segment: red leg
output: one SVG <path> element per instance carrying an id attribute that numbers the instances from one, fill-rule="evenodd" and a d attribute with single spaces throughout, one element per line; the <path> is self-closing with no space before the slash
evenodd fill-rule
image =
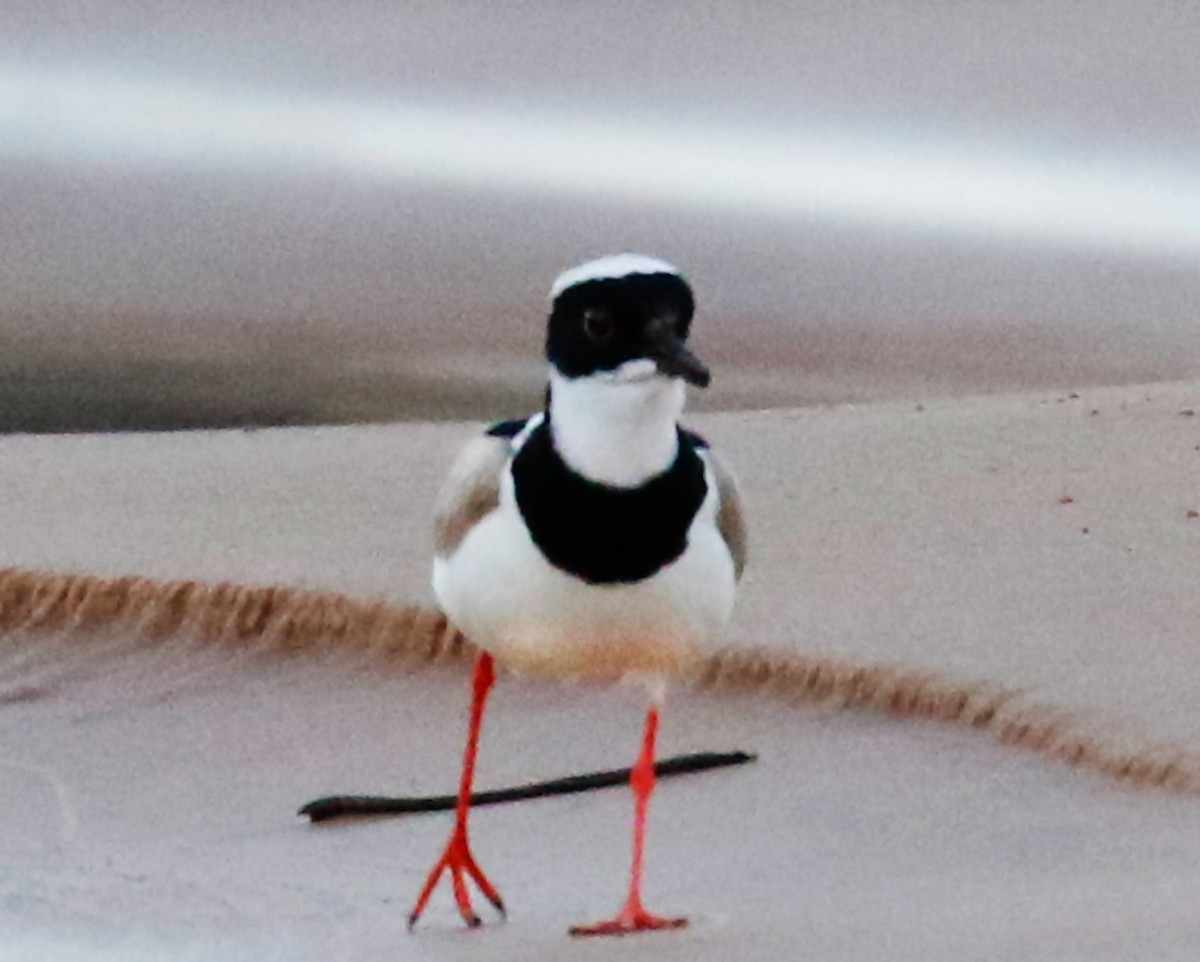
<path id="1" fill-rule="evenodd" d="M 633 854 L 629 894 L 622 910 L 613 920 L 593 924 L 572 926 L 569 933 L 575 936 L 623 935 L 641 931 L 679 928 L 687 925 L 686 918 L 664 918 L 650 914 L 645 910 L 641 896 L 641 887 L 644 851 L 645 824 L 648 805 L 656 780 L 654 772 L 655 747 L 659 717 L 657 706 L 652 706 L 648 713 L 641 752 L 632 773 L 631 782 L 635 800 Z"/>
<path id="2" fill-rule="evenodd" d="M 455 826 L 443 854 L 428 875 L 414 908 L 407 919 L 410 931 L 421 916 L 438 881 L 444 871 L 449 870 L 456 902 L 461 915 L 469 927 L 476 927 L 483 924 L 472 907 L 464 876 L 469 876 L 501 915 L 505 914 L 504 904 L 496 889 L 479 868 L 471 853 L 468 836 L 468 819 L 479 736 L 486 699 L 494 682 L 494 666 L 492 657 L 485 652 L 479 655 L 475 667 L 469 729 L 457 801 Z"/>

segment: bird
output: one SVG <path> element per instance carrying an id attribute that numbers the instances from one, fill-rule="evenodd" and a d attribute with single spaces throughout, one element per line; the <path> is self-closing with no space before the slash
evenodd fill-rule
<path id="1" fill-rule="evenodd" d="M 433 589 L 448 618 L 477 648 L 467 737 L 452 834 L 424 883 L 407 923 L 412 931 L 443 874 L 449 874 L 459 913 L 469 928 L 481 925 L 466 884 L 471 879 L 503 919 L 507 911 L 498 890 L 474 860 L 467 827 L 483 714 L 498 668 L 522 677 L 596 681 L 627 680 L 644 686 L 649 701 L 639 753 L 629 779 L 634 797 L 633 850 L 627 898 L 613 919 L 570 927 L 573 936 L 619 935 L 686 926 L 687 919 L 652 915 L 642 903 L 642 874 L 648 805 L 655 786 L 654 764 L 660 714 L 668 682 L 699 662 L 730 618 L 746 558 L 746 531 L 737 481 L 702 437 L 680 425 L 687 386 L 707 388 L 711 372 L 687 345 L 695 307 L 691 285 L 671 262 L 625 251 L 589 261 L 562 272 L 550 287 L 545 349 L 549 370 L 543 410 L 521 420 L 499 422 L 466 444 L 454 462 L 434 505 Z"/>

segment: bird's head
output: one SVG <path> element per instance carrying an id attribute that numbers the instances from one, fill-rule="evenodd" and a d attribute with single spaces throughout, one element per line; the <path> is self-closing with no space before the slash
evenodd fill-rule
<path id="1" fill-rule="evenodd" d="M 570 380 L 585 379 L 605 385 L 666 384 L 677 378 L 703 389 L 712 380 L 706 366 L 691 352 L 686 343 L 694 310 L 691 288 L 676 268 L 664 261 L 638 254 L 622 253 L 594 260 L 568 270 L 558 277 L 550 291 L 552 306 L 547 328 L 546 355 L 559 375 Z"/>

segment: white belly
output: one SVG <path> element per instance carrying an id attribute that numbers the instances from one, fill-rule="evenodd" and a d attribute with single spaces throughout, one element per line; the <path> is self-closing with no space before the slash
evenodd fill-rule
<path id="1" fill-rule="evenodd" d="M 507 668 L 521 674 L 560 677 L 601 678 L 674 675 L 686 670 L 713 642 L 733 611 L 735 577 L 732 561 L 715 524 L 716 501 L 714 484 L 689 531 L 687 548 L 680 557 L 645 580 L 630 584 L 591 585 L 547 563 L 527 533 L 514 500 L 510 475 L 502 486 L 501 505 L 470 530 L 452 556 L 434 562 L 433 583 L 438 599 L 451 619 L 474 643 L 488 650 Z"/>

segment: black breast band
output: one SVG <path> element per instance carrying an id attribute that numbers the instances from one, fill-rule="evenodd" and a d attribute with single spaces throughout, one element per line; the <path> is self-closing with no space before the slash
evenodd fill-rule
<path id="1" fill-rule="evenodd" d="M 707 493 L 703 462 L 695 449 L 704 443 L 692 433 L 680 431 L 677 458 L 667 470 L 635 488 L 614 487 L 589 480 L 568 467 L 554 447 L 548 418 L 531 433 L 512 463 L 517 505 L 537 547 L 554 566 L 592 584 L 632 583 L 646 579 L 680 556 L 687 546 L 687 532 Z"/>

